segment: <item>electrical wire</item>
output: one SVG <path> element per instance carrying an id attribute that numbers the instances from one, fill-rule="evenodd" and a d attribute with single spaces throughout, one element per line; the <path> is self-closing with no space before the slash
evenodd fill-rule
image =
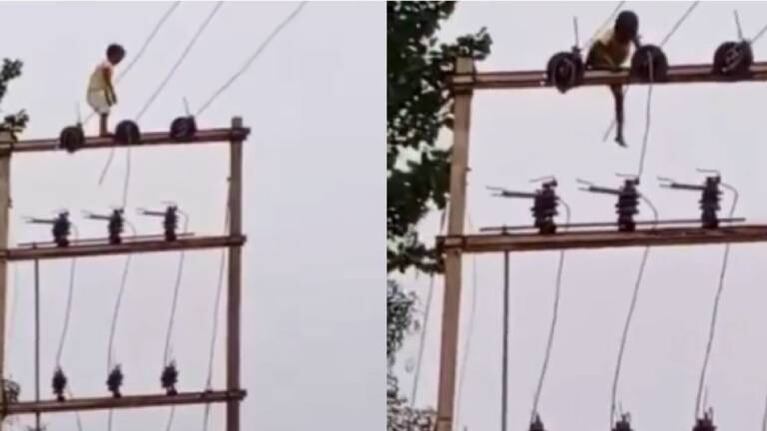
<path id="1" fill-rule="evenodd" d="M 653 62 L 651 54 L 648 53 L 649 77 L 649 81 L 645 113 L 645 127 L 643 135 L 637 178 L 641 178 L 643 173 L 645 160 L 648 144 L 650 131 L 651 127 L 652 97 L 654 85 L 653 66 Z"/>
<path id="2" fill-rule="evenodd" d="M 217 338 L 220 304 L 224 282 L 224 271 L 226 264 L 227 249 L 222 249 L 219 267 L 218 282 L 214 306 L 212 332 L 208 362 L 208 368 L 206 382 L 206 389 L 210 390 L 212 387 L 213 364 L 215 355 L 215 346 Z M 207 403 L 204 410 L 203 426 L 203 430 L 207 431 L 209 423 L 211 404 Z M 226 233 L 229 229 L 230 217 L 229 203 L 228 201 L 225 219 L 224 230 Z"/>
<path id="3" fill-rule="evenodd" d="M 762 424 L 762 431 L 767 431 L 767 396 L 765 399 L 765 407 L 763 415 Z"/>
<path id="4" fill-rule="evenodd" d="M 462 398 L 471 347 L 471 342 L 473 337 L 473 333 L 476 309 L 478 285 L 477 262 L 476 255 L 472 255 L 472 277 L 471 292 L 472 304 L 469 312 L 467 325 L 466 338 L 463 351 L 464 353 L 461 364 L 456 392 L 456 398 L 458 406 L 456 418 L 453 425 L 454 428 L 459 425 L 460 406 L 462 403 Z M 467 220 L 470 230 L 474 230 L 470 215 L 467 210 Z"/>
<path id="5" fill-rule="evenodd" d="M 661 44 L 659 46 L 661 49 L 665 45 L 676 32 L 680 27 L 683 22 L 687 19 L 693 10 L 697 7 L 701 0 L 697 0 L 692 2 L 692 3 L 674 25 L 670 31 L 662 40 Z M 603 135 L 603 142 L 607 141 L 607 140 L 617 123 L 614 118 Z M 630 86 L 625 86 L 623 90 L 623 94 L 624 98 L 629 90 Z"/>
<path id="6" fill-rule="evenodd" d="M 259 46 L 256 50 L 248 59 L 243 66 L 218 89 L 197 111 L 196 116 L 201 115 L 212 103 L 216 99 L 244 73 L 279 33 L 298 15 L 308 2 L 303 0 L 291 14 L 290 14 L 279 24 L 275 28 L 263 42 Z"/>
<path id="7" fill-rule="evenodd" d="M 593 36 L 589 40 L 584 48 L 585 51 L 589 51 L 588 50 L 593 43 L 597 40 L 599 36 L 615 18 L 618 13 L 626 1 L 618 1 L 616 5 L 611 13 L 603 22 L 598 28 L 595 32 Z"/>
<path id="8" fill-rule="evenodd" d="M 559 305 L 560 301 L 563 270 L 565 257 L 565 251 L 560 251 L 559 261 L 557 269 L 555 292 L 552 317 L 545 354 L 534 398 L 531 419 L 533 423 L 538 415 L 538 407 L 540 398 L 542 391 L 545 378 L 547 372 L 555 335 L 555 331 L 558 318 Z M 570 224 L 571 213 L 569 205 L 560 198 L 559 200 L 563 205 L 566 211 L 566 224 Z"/>
<path id="9" fill-rule="evenodd" d="M 714 304 L 711 317 L 708 339 L 704 356 L 704 360 L 700 375 L 698 389 L 696 397 L 696 406 L 695 415 L 696 419 L 700 417 L 701 405 L 701 398 L 703 391 L 708 366 L 714 338 L 718 314 L 719 306 L 724 286 L 724 280 L 727 268 L 731 243 L 726 243 L 719 278 L 719 284 L 716 292 Z M 721 185 L 729 190 L 733 193 L 733 202 L 728 217 L 732 218 L 739 198 L 739 194 L 735 188 L 722 182 Z"/>
<path id="10" fill-rule="evenodd" d="M 134 58 L 122 71 L 115 79 L 115 83 L 119 83 L 123 77 L 125 77 L 142 56 L 163 25 L 174 11 L 181 3 L 181 1 L 176 1 L 169 7 L 156 24 Z M 97 112 L 93 110 L 85 120 L 83 124 L 87 124 Z"/>
<path id="11" fill-rule="evenodd" d="M 610 422 L 610 430 L 614 429 L 614 423 L 616 408 L 617 392 L 621 369 L 630 327 L 636 307 L 639 292 L 642 282 L 644 273 L 650 252 L 650 246 L 644 248 L 644 250 L 640 264 L 631 299 L 621 338 L 613 381 L 611 393 Z M 641 199 L 651 208 L 654 216 L 653 221 L 653 228 L 657 227 L 659 216 L 657 209 L 646 196 L 640 195 Z"/>
<path id="12" fill-rule="evenodd" d="M 420 374 L 422 367 L 422 360 L 425 348 L 425 343 L 427 336 L 429 319 L 435 282 L 435 277 L 433 272 L 430 277 L 430 283 L 428 289 L 427 297 L 424 314 L 424 321 L 419 342 L 418 354 L 414 376 L 413 386 L 410 399 L 410 405 L 411 409 L 415 406 L 420 378 Z M 439 231 L 442 235 L 446 224 L 446 212 L 444 209 L 441 214 Z"/>
<path id="13" fill-rule="evenodd" d="M 138 122 L 142 116 L 146 113 L 169 82 L 180 66 L 186 58 L 197 41 L 205 29 L 214 17 L 224 2 L 219 0 L 215 5 L 204 21 L 201 24 L 184 50 L 181 55 L 160 84 L 150 96 L 134 119 Z M 101 185 L 108 171 L 114 156 L 114 147 L 112 147 L 106 163 L 102 171 L 98 184 Z"/>
<path id="14" fill-rule="evenodd" d="M 71 262 L 70 271 L 69 285 L 67 297 L 67 302 L 65 310 L 65 316 L 56 356 L 56 366 L 61 368 L 61 361 L 68 331 L 71 315 L 72 306 L 74 294 L 76 263 L 77 259 L 73 258 Z M 70 223 L 73 231 L 75 240 L 79 239 L 79 233 L 75 225 Z"/>

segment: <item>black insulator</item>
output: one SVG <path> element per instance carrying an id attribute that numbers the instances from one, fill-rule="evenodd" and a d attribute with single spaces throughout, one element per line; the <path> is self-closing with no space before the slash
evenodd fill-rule
<path id="1" fill-rule="evenodd" d="M 716 427 L 713 423 L 713 419 L 707 414 L 702 418 L 697 419 L 693 431 L 715 431 Z"/>
<path id="2" fill-rule="evenodd" d="M 57 401 L 61 402 L 65 401 L 65 391 L 67 384 L 67 379 L 61 368 L 57 367 L 53 377 L 52 382 L 53 393 L 56 395 Z"/>
<path id="3" fill-rule="evenodd" d="M 65 149 L 69 152 L 72 153 L 85 146 L 85 135 L 82 126 L 78 124 L 79 125 L 65 127 L 60 133 L 59 142 L 59 146 Z"/>
<path id="4" fill-rule="evenodd" d="M 71 223 L 68 218 L 69 215 L 68 212 L 61 212 L 56 218 L 53 223 L 52 232 L 56 245 L 60 247 L 65 247 L 69 246 L 69 237 L 71 229 Z"/>
<path id="5" fill-rule="evenodd" d="M 124 228 L 124 224 L 123 209 L 114 209 L 109 219 L 108 224 L 108 232 L 109 240 L 110 244 L 119 244 L 122 242 L 121 235 Z"/>
<path id="6" fill-rule="evenodd" d="M 110 373 L 106 382 L 109 390 L 112 394 L 114 398 L 120 398 L 121 396 L 120 387 L 122 386 L 124 377 L 119 365 L 116 365 L 114 369 Z"/>
<path id="7" fill-rule="evenodd" d="M 662 82 L 667 80 L 668 70 L 669 67 L 667 57 L 660 47 L 653 45 L 642 45 L 633 55 L 631 61 L 631 66 L 630 73 L 632 77 L 645 82 Z"/>
<path id="8" fill-rule="evenodd" d="M 172 362 L 164 368 L 161 378 L 162 387 L 166 390 L 166 394 L 169 396 L 173 396 L 178 394 L 176 389 L 176 385 L 178 381 L 178 371 L 174 362 Z"/>
<path id="9" fill-rule="evenodd" d="M 618 195 L 618 201 L 616 205 L 616 211 L 618 215 L 618 229 L 622 232 L 635 232 L 636 224 L 634 220 L 634 216 L 639 213 L 638 207 L 639 201 L 639 194 L 636 187 L 636 180 L 626 180 Z"/>
<path id="10" fill-rule="evenodd" d="M 713 62 L 713 73 L 722 77 L 737 79 L 741 79 L 748 76 L 752 65 L 754 61 L 753 51 L 750 42 L 746 41 L 735 42 L 729 41 L 723 43 L 716 49 Z"/>
<path id="11" fill-rule="evenodd" d="M 541 420 L 539 415 L 536 414 L 534 421 L 530 423 L 529 431 L 545 431 L 545 428 Z"/>
<path id="12" fill-rule="evenodd" d="M 717 229 L 719 226 L 719 220 L 717 214 L 721 208 L 720 203 L 722 192 L 719 187 L 720 181 L 721 181 L 719 177 L 708 177 L 705 182 L 700 201 L 702 227 L 706 229 Z"/>
<path id="13" fill-rule="evenodd" d="M 613 430 L 614 431 L 632 431 L 632 430 L 629 418 L 627 414 L 624 414 L 619 421 L 615 423 Z"/>
<path id="14" fill-rule="evenodd" d="M 536 192 L 533 205 L 531 209 L 534 219 L 534 226 L 538 229 L 541 234 L 552 234 L 556 233 L 556 225 L 554 218 L 558 213 L 557 208 L 559 201 L 555 191 L 556 182 L 552 182 L 544 183 L 542 188 Z"/>
<path id="15" fill-rule="evenodd" d="M 123 120 L 116 126 L 115 133 L 115 140 L 118 144 L 125 145 L 136 144 L 140 142 L 140 130 L 137 124 L 130 120 Z"/>
<path id="16" fill-rule="evenodd" d="M 178 117 L 172 121 L 170 128 L 170 137 L 175 140 L 180 141 L 191 139 L 195 136 L 197 129 L 195 118 L 191 116 L 186 116 Z"/>
<path id="17" fill-rule="evenodd" d="M 178 210 L 176 206 L 168 206 L 165 212 L 163 224 L 165 236 L 166 241 L 175 241 L 177 238 L 177 234 L 176 232 L 178 224 Z"/>
<path id="18" fill-rule="evenodd" d="M 17 382 L 7 379 L 2 379 L 4 394 L 3 398 L 6 404 L 18 403 L 21 390 L 20 386 Z"/>
<path id="19" fill-rule="evenodd" d="M 547 74 L 546 76 L 547 84 L 552 85 L 558 89 L 560 93 L 564 93 L 582 83 L 584 78 L 585 66 L 579 51 L 575 49 L 571 52 L 560 52 L 552 56 L 549 61 L 546 68 Z"/>

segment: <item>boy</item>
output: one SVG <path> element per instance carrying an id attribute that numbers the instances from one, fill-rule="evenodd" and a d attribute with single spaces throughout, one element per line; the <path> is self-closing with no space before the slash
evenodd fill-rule
<path id="1" fill-rule="evenodd" d="M 629 57 L 632 42 L 637 49 L 640 45 L 638 34 L 638 18 L 636 14 L 630 11 L 622 11 L 617 17 L 613 29 L 609 30 L 592 45 L 587 56 L 586 64 L 589 69 L 617 71 Z M 616 84 L 610 86 L 615 102 L 616 128 L 616 136 L 615 141 L 622 147 L 626 146 L 623 135 L 624 109 L 624 104 L 622 86 Z"/>
<path id="2" fill-rule="evenodd" d="M 125 56 L 125 51 L 123 47 L 117 44 L 110 44 L 106 51 L 106 60 L 98 65 L 93 72 L 90 77 L 87 94 L 87 102 L 94 111 L 100 115 L 100 136 L 104 137 L 108 135 L 108 116 L 110 112 L 110 108 L 117 103 L 117 98 L 114 89 L 112 79 L 114 69 L 122 60 Z"/>

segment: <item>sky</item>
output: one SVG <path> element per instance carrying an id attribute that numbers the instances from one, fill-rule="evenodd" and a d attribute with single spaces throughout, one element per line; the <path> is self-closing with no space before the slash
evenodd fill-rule
<path id="1" fill-rule="evenodd" d="M 529 224 L 529 202 L 502 200 L 492 197 L 485 187 L 492 185 L 532 191 L 531 178 L 555 174 L 560 183 L 559 194 L 572 208 L 573 221 L 614 221 L 614 198 L 579 192 L 576 177 L 616 188 L 621 181 L 615 173 L 636 173 L 645 123 L 646 86 L 631 88 L 626 103 L 626 150 L 601 139 L 613 116 L 613 103 L 606 88 L 588 87 L 562 95 L 552 89 L 477 91 L 473 99 L 470 140 L 467 231 L 499 224 Z M 696 393 L 724 246 L 651 248 L 624 361 L 617 398 L 625 411 L 631 412 L 634 429 L 689 429 L 694 425 Z M 724 180 L 741 191 L 736 214 L 755 224 L 767 219 L 763 190 L 766 129 L 761 108 L 767 94 L 764 83 L 657 86 L 653 89 L 647 159 L 640 190 L 651 199 L 664 219 L 699 217 L 698 195 L 659 188 L 657 175 L 695 184 L 703 179 L 697 168 L 719 169 Z M 559 319 L 552 357 L 539 408 L 546 429 L 608 429 L 611 386 L 621 332 L 643 249 L 617 249 L 566 252 Z M 767 348 L 762 330 L 767 324 L 763 244 L 733 245 L 706 384 L 717 427 L 724 429 L 761 427 L 767 392 Z M 581 42 L 587 40 L 615 7 L 616 2 L 460 2 L 439 36 L 446 41 L 486 26 L 494 41 L 490 57 L 477 66 L 480 71 L 542 69 L 553 53 L 571 48 L 573 43 L 572 16 L 578 16 Z M 464 258 L 459 365 L 462 377 L 457 408 L 457 424 L 470 430 L 500 429 L 502 294 L 502 255 L 490 254 Z M 558 252 L 512 254 L 509 380 L 509 429 L 527 429 L 550 321 Z M 739 10 L 745 36 L 754 35 L 767 21 L 767 2 L 702 2 L 664 48 L 671 64 L 709 63 L 718 44 L 737 37 L 732 10 Z M 436 405 L 443 278 L 437 278 L 427 324 L 425 352 L 418 387 L 417 405 Z M 660 42 L 691 2 L 627 2 L 625 7 L 638 12 L 643 42 Z M 409 395 L 414 376 L 403 365 L 416 359 L 419 334 L 414 334 L 399 358 L 403 389 Z M 423 298 L 419 306 L 424 309 L 430 280 L 409 274 L 402 279 Z M 438 214 L 423 222 L 421 234 L 429 240 L 438 232 Z M 756 59 L 767 57 L 767 42 L 760 40 L 753 46 Z M 639 220 L 652 217 L 646 208 L 640 207 Z M 722 216 L 731 205 L 731 195 L 724 198 Z M 444 133 L 443 144 L 451 143 L 451 134 Z"/>
<path id="2" fill-rule="evenodd" d="M 382 286 L 384 175 L 371 175 L 384 159 L 383 135 L 385 58 L 382 3 L 309 3 L 251 68 L 197 120 L 199 128 L 226 127 L 238 115 L 252 131 L 244 146 L 244 230 L 249 239 L 243 251 L 242 385 L 249 393 L 242 405 L 242 429 L 280 431 L 317 429 L 360 430 L 382 415 L 384 290 Z M 85 84 L 108 44 L 117 41 L 127 47 L 126 65 L 170 4 L 165 2 L 2 2 L 2 56 L 24 60 L 23 76 L 12 83 L 0 109 L 7 113 L 24 107 L 32 118 L 22 138 L 53 137 L 77 120 L 76 104 L 85 116 Z M 104 236 L 105 225 L 79 217 L 82 210 L 104 212 L 119 202 L 126 165 L 124 150 L 119 150 L 103 187 L 96 183 L 108 150 L 77 153 L 45 153 L 13 157 L 11 241 L 49 240 L 49 229 L 22 223 L 22 216 L 47 216 L 64 207 L 70 211 L 82 237 Z M 239 68 L 267 35 L 298 4 L 289 2 L 226 2 L 161 95 L 139 123 L 142 131 L 166 131 L 172 119 L 184 113 L 182 98 L 186 97 L 193 111 Z M 162 201 L 173 200 L 190 216 L 190 230 L 198 235 L 222 233 L 228 163 L 226 144 L 134 150 L 127 214 L 140 234 L 160 232 L 160 220 L 134 215 L 137 207 L 160 208 Z M 131 264 L 126 293 L 120 310 L 115 343 L 116 358 L 125 372 L 124 393 L 159 393 L 164 341 L 179 253 L 135 256 Z M 78 259 L 72 317 L 61 362 L 76 396 L 106 396 L 108 331 L 125 256 Z M 220 251 L 194 251 L 186 256 L 172 349 L 180 371 L 180 391 L 204 389 Z M 119 102 L 110 122 L 133 117 L 167 73 L 214 4 L 210 2 L 184 2 L 171 16 L 145 54 L 117 87 Z M 23 262 L 11 268 L 7 372 L 22 385 L 23 400 L 34 395 L 32 264 Z M 42 342 L 41 353 L 42 393 L 47 398 L 64 314 L 71 261 L 41 262 Z M 164 428 L 169 408 L 115 411 L 114 430 Z M 202 429 L 202 406 L 178 408 L 173 429 Z M 222 312 L 213 381 L 216 388 L 224 386 L 224 316 Z M 43 416 L 50 430 L 77 430 L 73 413 Z M 84 430 L 105 429 L 106 411 L 83 413 Z M 212 429 L 223 429 L 223 406 L 214 407 Z M 91 121 L 87 131 L 96 133 L 97 121 Z"/>

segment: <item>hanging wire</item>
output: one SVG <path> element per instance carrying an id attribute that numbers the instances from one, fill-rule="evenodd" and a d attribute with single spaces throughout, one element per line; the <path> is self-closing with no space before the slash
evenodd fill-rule
<path id="1" fill-rule="evenodd" d="M 422 327 L 419 343 L 418 353 L 414 376 L 413 386 L 410 399 L 410 407 L 413 408 L 416 402 L 417 395 L 420 378 L 420 374 L 422 367 L 422 362 L 427 336 L 429 319 L 431 308 L 435 279 L 435 275 L 431 274 L 425 307 L 423 329 Z M 446 224 L 446 209 L 441 212 L 439 232 L 442 234 Z"/>
<path id="2" fill-rule="evenodd" d="M 211 342 L 210 345 L 208 363 L 208 369 L 206 381 L 206 389 L 210 390 L 212 387 L 213 364 L 215 355 L 215 346 L 217 338 L 220 304 L 224 282 L 224 271 L 226 264 L 227 249 L 222 249 L 219 267 L 218 283 L 216 291 L 216 297 L 214 307 Z M 204 410 L 203 426 L 203 430 L 207 431 L 209 423 L 211 404 L 207 403 Z M 224 227 L 224 232 L 228 232 L 229 228 L 230 218 L 229 203 L 228 201 Z"/>
<path id="3" fill-rule="evenodd" d="M 83 431 L 83 428 L 80 414 L 78 410 L 75 410 L 74 412 L 78 431 Z M 74 398 L 74 396 L 72 392 L 68 387 L 66 390 L 67 394 L 70 399 Z"/>
<path id="4" fill-rule="evenodd" d="M 163 365 L 168 365 L 169 361 L 172 335 L 177 308 L 177 306 L 180 289 L 184 266 L 185 256 L 185 251 L 181 251 L 175 280 L 171 310 L 167 329 L 163 360 Z M 188 233 L 188 225 L 189 219 L 187 214 L 179 209 L 176 210 L 184 217 L 183 233 Z"/>
<path id="5" fill-rule="evenodd" d="M 643 135 L 637 178 L 641 178 L 643 173 L 651 126 L 652 97 L 654 85 L 653 66 L 652 54 L 648 53 L 648 61 L 649 81 L 645 113 L 645 127 Z"/>
<path id="6" fill-rule="evenodd" d="M 642 283 L 643 277 L 650 251 L 649 245 L 644 250 L 640 264 L 631 299 L 621 338 L 612 387 L 611 394 L 610 421 L 610 430 L 614 429 L 614 422 L 616 414 L 616 405 L 618 384 L 622 367 L 622 363 L 628 338 L 628 334 L 635 310 L 638 298 L 639 291 Z M 657 209 L 646 196 L 640 194 L 640 197 L 651 209 L 653 213 L 653 229 L 657 227 L 659 216 Z"/>
<path id="7" fill-rule="evenodd" d="M 466 340 L 464 346 L 464 353 L 461 364 L 456 392 L 456 397 L 458 405 L 458 409 L 454 423 L 454 427 L 459 425 L 460 411 L 460 406 L 462 402 L 462 398 L 469 358 L 472 344 L 473 333 L 476 309 L 478 285 L 477 264 L 477 260 L 476 255 L 472 255 L 472 276 L 471 293 L 472 303 L 468 317 Z M 473 231 L 474 229 L 470 213 L 467 211 L 467 220 L 469 229 Z"/>
<path id="8" fill-rule="evenodd" d="M 704 358 L 704 360 L 700 375 L 698 389 L 696 397 L 696 406 L 695 415 L 696 419 L 700 417 L 701 405 L 701 398 L 703 391 L 708 366 L 714 338 L 717 320 L 720 301 L 724 286 L 724 280 L 727 268 L 731 243 L 726 243 L 719 278 L 718 288 L 716 294 L 710 324 L 709 333 Z M 728 216 L 732 219 L 739 197 L 739 193 L 734 187 L 722 182 L 721 185 L 729 190 L 733 193 L 733 202 Z"/>
<path id="9" fill-rule="evenodd" d="M 132 61 L 121 71 L 115 79 L 115 83 L 119 83 L 123 77 L 125 77 L 128 73 L 142 56 L 165 22 L 181 3 L 181 1 L 176 1 L 170 6 L 156 24 Z M 85 120 L 83 124 L 87 124 L 97 112 L 93 110 Z"/>
<path id="10" fill-rule="evenodd" d="M 560 253 L 556 278 L 555 293 L 552 317 L 545 354 L 534 398 L 531 419 L 532 423 L 538 415 L 538 407 L 549 362 L 554 340 L 560 300 L 561 294 L 561 289 L 565 252 L 563 249 Z M 571 212 L 569 205 L 560 198 L 559 200 L 564 206 L 566 213 L 566 224 L 570 224 Z"/>
<path id="11" fill-rule="evenodd" d="M 261 44 L 241 68 L 214 93 L 197 111 L 196 116 L 200 116 L 211 104 L 218 97 L 244 73 L 272 41 L 300 12 L 306 5 L 308 1 L 302 1 L 297 8 L 280 23 Z"/>
<path id="12" fill-rule="evenodd" d="M 76 263 L 77 258 L 73 258 L 71 262 L 70 271 L 69 285 L 67 297 L 67 302 L 65 312 L 65 317 L 56 356 L 56 366 L 61 368 L 61 361 L 68 331 L 71 315 L 72 306 L 74 294 Z M 73 231 L 75 240 L 79 239 L 79 233 L 77 228 L 73 223 L 69 223 Z"/>
<path id="13" fill-rule="evenodd" d="M 138 122 L 151 106 L 170 81 L 170 80 L 188 55 L 200 36 L 223 4 L 223 1 L 218 1 L 209 14 L 200 26 L 180 56 L 167 75 L 145 103 L 137 115 L 135 119 Z M 112 147 L 106 163 L 102 171 L 98 184 L 101 185 L 109 169 L 114 156 L 114 147 Z"/>
<path id="14" fill-rule="evenodd" d="M 659 46 L 661 48 L 665 45 L 681 26 L 684 21 L 689 17 L 693 10 L 697 7 L 701 0 L 694 1 L 677 21 L 670 31 L 662 40 Z M 615 119 L 613 119 L 603 135 L 603 142 L 607 140 L 616 125 Z M 625 86 L 623 90 L 624 99 L 629 90 L 630 86 Z"/>
<path id="15" fill-rule="evenodd" d="M 762 431 L 767 431 L 767 396 L 765 399 L 765 407 L 763 415 L 762 424 Z"/>

